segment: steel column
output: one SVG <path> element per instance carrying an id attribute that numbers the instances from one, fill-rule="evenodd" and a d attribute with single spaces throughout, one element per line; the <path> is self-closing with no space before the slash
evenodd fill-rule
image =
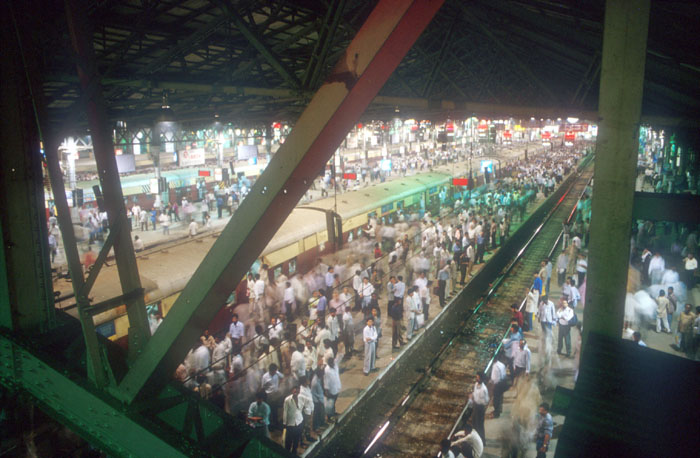
<path id="1" fill-rule="evenodd" d="M 14 331 L 35 333 L 49 330 L 55 323 L 48 242 L 47 220 L 45 211 L 39 134 L 32 90 L 27 66 L 32 48 L 31 28 L 23 26 L 28 22 L 28 10 L 8 1 L 0 3 L 0 35 L 3 44 L 0 48 L 0 100 L 4 109 L 0 121 L 0 197 L 0 222 L 4 255 L 5 284 L 0 289 L 7 291 L 8 300 L 1 303 L 0 325 Z"/>
<path id="2" fill-rule="evenodd" d="M 100 85 L 89 32 L 90 28 L 85 16 L 87 9 L 80 0 L 66 0 L 66 12 L 71 39 L 77 61 L 78 75 L 87 98 L 86 102 L 96 163 L 101 186 L 104 194 L 104 201 L 111 228 L 119 220 L 123 228 L 128 227 L 125 205 L 118 173 L 111 134 L 109 129 L 105 103 Z M 141 288 L 140 278 L 129 230 L 122 230 L 114 240 L 114 250 L 122 291 L 126 293 Z M 127 302 L 127 312 L 129 320 L 129 353 L 132 359 L 148 339 L 150 334 L 143 297 Z"/>
<path id="3" fill-rule="evenodd" d="M 119 396 L 127 402 L 139 396 L 143 397 L 162 386 L 209 323 L 224 304 L 227 297 L 312 183 L 320 167 L 327 162 L 350 129 L 372 100 L 443 3 L 437 0 L 380 0 L 325 83 L 321 87 L 297 122 L 292 132 L 273 158 L 180 295 L 167 316 L 121 383 Z"/>
<path id="4" fill-rule="evenodd" d="M 638 144 L 638 134 L 641 112 L 650 0 L 608 0 L 606 6 L 599 103 L 600 121 L 597 142 L 594 179 L 595 185 L 592 201 L 591 236 L 587 284 L 586 305 L 584 312 L 584 346 L 589 332 L 595 332 L 619 339 L 623 327 L 625 298 L 630 244 L 630 236 L 635 186 Z"/>

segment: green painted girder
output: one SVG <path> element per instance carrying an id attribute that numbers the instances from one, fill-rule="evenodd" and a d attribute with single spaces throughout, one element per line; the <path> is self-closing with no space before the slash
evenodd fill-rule
<path id="1" fill-rule="evenodd" d="M 171 376 L 190 348 L 223 305 L 226 299 L 312 183 L 320 167 L 328 161 L 349 130 L 359 118 L 443 3 L 437 0 L 382 0 L 376 6 L 349 46 L 346 52 L 304 111 L 293 130 L 242 203 L 184 289 L 161 325 L 145 347 L 113 394 L 128 402 L 156 393 Z"/>
<path id="2" fill-rule="evenodd" d="M 40 408 L 105 452 L 117 456 L 168 457 L 188 456 L 193 457 L 242 455 L 249 447 L 266 450 L 261 456 L 288 456 L 279 445 L 265 438 L 255 439 L 250 429 L 243 423 L 175 383 L 169 384 L 154 398 L 127 406 L 90 384 L 65 361 L 43 352 L 33 343 L 0 330 L 0 382 L 5 388 L 18 393 L 27 393 Z"/>

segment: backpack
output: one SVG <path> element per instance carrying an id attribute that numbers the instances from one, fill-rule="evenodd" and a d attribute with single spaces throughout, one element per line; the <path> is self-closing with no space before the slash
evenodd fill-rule
<path id="1" fill-rule="evenodd" d="M 571 326 L 576 326 L 577 322 L 578 324 L 578 319 L 576 313 L 574 313 L 572 318 L 568 321 L 568 325 Z"/>

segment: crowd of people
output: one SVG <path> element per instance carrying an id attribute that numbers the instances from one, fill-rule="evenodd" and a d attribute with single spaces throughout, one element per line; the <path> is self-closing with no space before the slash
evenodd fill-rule
<path id="1" fill-rule="evenodd" d="M 582 323 L 578 321 L 576 309 L 584 306 L 587 264 L 586 249 L 588 241 L 588 221 L 590 217 L 590 188 L 585 188 L 573 218 L 564 224 L 562 231 L 561 249 L 554 265 L 550 258 L 543 259 L 538 270 L 533 272 L 532 283 L 524 292 L 524 302 L 511 304 L 511 321 L 498 351 L 488 369 L 491 373 L 477 373 L 475 383 L 469 397 L 467 413 L 463 419 L 462 430 L 441 442 L 442 455 L 449 457 L 482 457 L 486 439 L 485 424 L 488 406 L 492 406 L 491 418 L 499 418 L 502 412 L 504 393 L 511 389 L 516 390 L 516 402 L 521 405 L 518 414 L 512 416 L 509 434 L 500 433 L 503 456 L 513 457 L 522 456 L 534 440 L 538 458 L 546 457 L 553 430 L 553 420 L 546 402 L 536 404 L 524 402 L 526 398 L 541 399 L 540 387 L 547 388 L 547 378 L 552 366 L 552 356 L 556 334 L 556 351 L 560 358 L 570 358 L 577 369 L 580 351 Z M 525 337 L 526 332 L 538 335 L 538 353 L 541 363 L 536 377 L 531 379 L 532 353 Z M 556 298 L 551 288 L 553 272 L 559 292 Z M 574 339 L 572 344 L 572 332 L 575 328 Z"/>
<path id="2" fill-rule="evenodd" d="M 362 357 L 365 376 L 377 370 L 375 360 L 388 356 L 378 349 L 384 331 L 392 333 L 392 351 L 396 351 L 415 335 L 431 318 L 431 302 L 444 308 L 449 292 L 472 276 L 473 266 L 484 262 L 484 255 L 507 241 L 511 222 L 519 208 L 515 203 L 526 197 L 523 207 L 537 195 L 548 194 L 576 164 L 582 154 L 564 151 L 528 157 L 509 166 L 511 170 L 484 193 L 442 202 L 451 210 L 434 217 L 427 211 L 423 217 L 406 218 L 390 227 L 371 219 L 364 233 L 365 237 L 354 240 L 345 250 L 320 261 L 312 271 L 286 278 L 283 274 L 274 279 L 270 268 L 264 264 L 247 276 L 247 298 L 234 314 L 229 329 L 202 336 L 178 369 L 175 377 L 189 388 L 218 403 L 229 413 L 243 416 L 252 427 L 269 436 L 270 430 L 284 429 L 285 448 L 294 453 L 306 441 L 313 441 L 323 427 L 337 418 L 335 404 L 342 387 L 339 371 L 351 357 Z M 244 324 L 238 317 L 244 314 L 248 317 Z"/>
<path id="3" fill-rule="evenodd" d="M 651 328 L 657 333 L 665 332 L 673 336 L 672 347 L 689 358 L 700 360 L 700 308 L 692 295 L 697 283 L 697 275 L 698 229 L 695 225 L 664 222 L 637 221 L 633 229 L 631 256 L 631 264 L 639 276 L 631 282 L 626 299 L 625 308 L 625 333 L 627 338 L 634 339 L 641 345 L 646 345 L 641 335 Z"/>

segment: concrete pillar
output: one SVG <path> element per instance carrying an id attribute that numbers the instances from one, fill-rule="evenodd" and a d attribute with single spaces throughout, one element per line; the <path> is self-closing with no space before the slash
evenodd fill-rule
<path id="1" fill-rule="evenodd" d="M 584 346 L 589 332 L 594 332 L 618 338 L 621 334 L 624 317 L 624 306 L 630 245 L 630 235 L 635 185 L 639 127 L 641 111 L 650 0 L 607 0 L 605 18 L 599 105 L 599 127 L 594 175 L 594 191 L 592 201 L 591 237 L 584 323 Z"/>

